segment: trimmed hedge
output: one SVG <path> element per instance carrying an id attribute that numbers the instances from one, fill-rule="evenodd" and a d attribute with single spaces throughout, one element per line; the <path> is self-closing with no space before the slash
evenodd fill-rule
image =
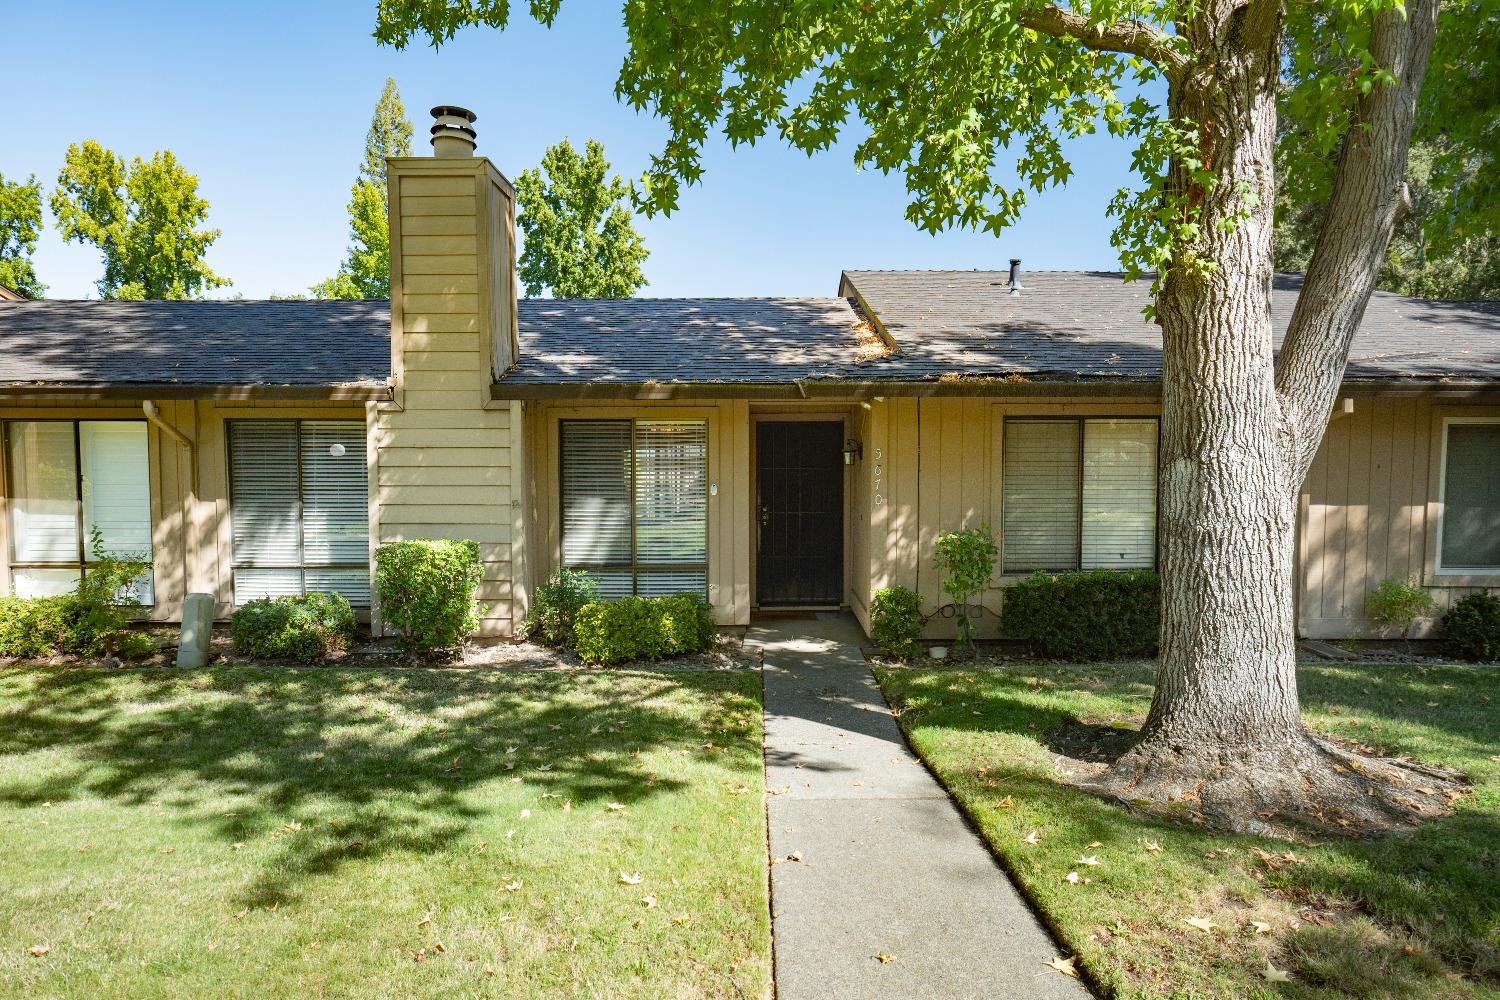
<path id="1" fill-rule="evenodd" d="M 1097 570 L 1056 574 L 1039 572 L 1005 590 L 1001 619 L 1002 635 L 1027 641 L 1036 654 L 1051 658 L 1084 661 L 1156 655 L 1160 620 L 1160 588 L 1158 575 L 1147 571 Z"/>
<path id="2" fill-rule="evenodd" d="M 303 596 L 285 596 L 252 600 L 234 611 L 230 619 L 231 637 L 237 653 L 259 659 L 307 663 L 323 659 L 332 653 L 346 650 L 353 641 L 356 628 L 355 614 L 348 601 L 339 594 L 314 592 Z"/>
<path id="3" fill-rule="evenodd" d="M 46 657 L 67 650 L 77 600 L 71 595 L 28 599 L 13 597 L 0 598 L 0 656 L 28 658 Z"/>
<path id="4" fill-rule="evenodd" d="M 870 606 L 871 637 L 883 653 L 900 658 L 908 658 L 918 655 L 921 650 L 920 638 L 925 624 L 921 611 L 921 598 L 916 592 L 901 586 L 893 586 L 876 591 Z"/>
<path id="5" fill-rule="evenodd" d="M 377 549 L 375 578 L 381 622 L 398 632 L 408 648 L 427 650 L 455 647 L 478 628 L 480 612 L 473 595 L 484 573 L 477 543 L 471 540 L 440 540 L 424 539 L 389 543 Z"/>
<path id="6" fill-rule="evenodd" d="M 683 594 L 669 597 L 645 598 L 632 596 L 613 601 L 588 603 L 578 611 L 575 622 L 576 650 L 581 659 L 588 663 L 605 665 L 650 660 L 702 651 L 713 648 L 717 635 L 712 606 L 699 595 Z"/>
<path id="7" fill-rule="evenodd" d="M 1456 602 L 1439 622 L 1439 639 L 1453 654 L 1470 661 L 1489 662 L 1500 660 L 1500 598 L 1481 592 L 1468 595 Z"/>
<path id="8" fill-rule="evenodd" d="M 128 659 L 148 652 L 135 633 L 126 628 L 129 619 L 128 604 L 117 603 L 150 567 L 148 561 L 104 552 L 97 528 L 90 533 L 95 559 L 71 594 L 37 598 L 0 597 L 0 656 L 38 658 L 64 653 L 90 657 L 116 652 Z"/>
<path id="9" fill-rule="evenodd" d="M 537 587 L 530 606 L 520 625 L 521 636 L 551 646 L 570 648 L 576 645 L 575 620 L 580 608 L 597 601 L 597 586 L 592 576 L 584 571 L 562 568 Z"/>

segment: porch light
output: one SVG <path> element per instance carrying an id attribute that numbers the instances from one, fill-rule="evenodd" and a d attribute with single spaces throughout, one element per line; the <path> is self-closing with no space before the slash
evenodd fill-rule
<path id="1" fill-rule="evenodd" d="M 856 460 L 862 459 L 862 444 L 853 438 L 847 440 L 842 451 L 843 458 L 845 466 L 852 466 Z"/>

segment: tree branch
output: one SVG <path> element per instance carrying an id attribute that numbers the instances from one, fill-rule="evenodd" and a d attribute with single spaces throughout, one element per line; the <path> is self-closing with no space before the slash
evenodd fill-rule
<path id="1" fill-rule="evenodd" d="M 1158 65 L 1169 76 L 1186 67 L 1188 60 L 1175 46 L 1171 35 L 1147 23 L 1135 20 L 1122 20 L 1104 24 L 1091 22 L 1087 17 L 1053 4 L 1046 4 L 1018 12 L 1016 19 L 1022 26 L 1052 37 L 1070 39 L 1096 51 L 1111 51 L 1134 55 Z"/>
<path id="2" fill-rule="evenodd" d="M 1285 419 L 1294 489 L 1303 481 L 1312 463 L 1345 372 L 1353 340 L 1382 267 L 1392 231 L 1408 203 L 1404 179 L 1414 114 L 1436 30 L 1439 0 L 1408 0 L 1405 11 L 1390 8 L 1379 15 L 1372 31 L 1370 50 L 1376 65 L 1393 73 L 1397 81 L 1388 85 L 1377 84 L 1358 100 L 1341 148 L 1332 189 L 1311 261 L 1277 362 L 1275 383 Z"/>

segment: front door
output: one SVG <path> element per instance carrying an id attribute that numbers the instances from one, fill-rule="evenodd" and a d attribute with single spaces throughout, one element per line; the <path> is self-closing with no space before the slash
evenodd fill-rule
<path id="1" fill-rule="evenodd" d="M 757 605 L 762 606 L 838 606 L 843 600 L 843 425 L 841 421 L 762 421 L 757 424 Z"/>

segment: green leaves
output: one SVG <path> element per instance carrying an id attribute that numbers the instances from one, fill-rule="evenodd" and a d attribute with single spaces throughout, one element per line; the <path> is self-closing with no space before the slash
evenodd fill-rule
<path id="1" fill-rule="evenodd" d="M 47 287 L 38 280 L 32 260 L 42 228 L 42 202 L 40 186 L 33 175 L 25 181 L 7 181 L 0 173 L 0 284 L 30 298 L 37 298 L 44 294 Z"/>
<path id="2" fill-rule="evenodd" d="M 92 139 L 70 146 L 50 202 L 64 240 L 93 244 L 102 252 L 106 271 L 97 285 L 101 297 L 119 299 L 185 299 L 195 297 L 205 290 L 232 283 L 209 269 L 203 257 L 221 231 L 197 229 L 206 217 L 209 204 L 197 194 L 198 178 L 185 170 L 170 151 L 157 151 L 148 162 L 136 157 L 128 163 Z"/>
<path id="3" fill-rule="evenodd" d="M 557 298 L 628 298 L 647 283 L 641 266 L 650 253 L 633 225 L 633 215 L 627 204 L 628 188 L 618 176 L 611 176 L 601 143 L 589 139 L 582 156 L 565 140 L 546 149 L 540 166 L 522 172 L 515 184 L 519 212 L 517 224 L 522 234 L 522 250 L 518 263 L 518 276 L 530 297 L 548 290 Z"/>

